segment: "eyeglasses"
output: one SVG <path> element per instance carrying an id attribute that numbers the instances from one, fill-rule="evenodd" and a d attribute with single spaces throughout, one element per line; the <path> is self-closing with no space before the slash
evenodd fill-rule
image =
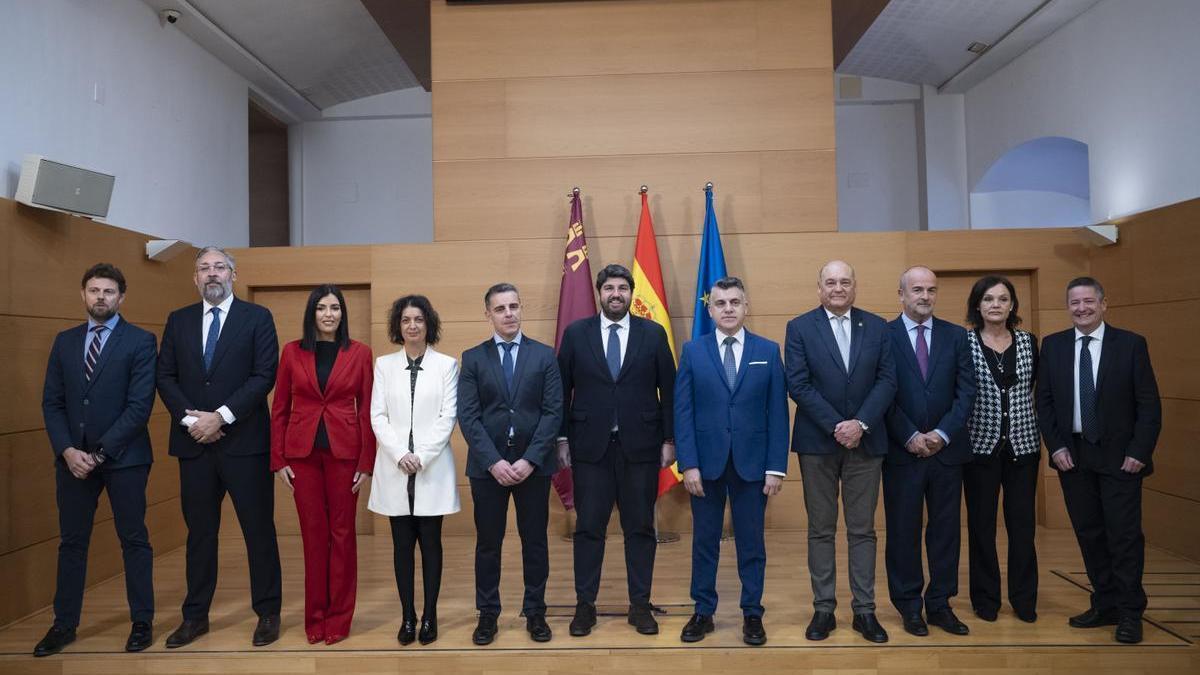
<path id="1" fill-rule="evenodd" d="M 206 274 L 210 272 L 214 272 L 220 274 L 232 269 L 230 266 L 224 263 L 217 263 L 212 265 L 206 264 L 197 266 L 197 273 Z"/>

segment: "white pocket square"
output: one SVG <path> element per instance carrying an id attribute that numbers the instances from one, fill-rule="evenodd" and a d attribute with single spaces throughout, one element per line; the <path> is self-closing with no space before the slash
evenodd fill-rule
<path id="1" fill-rule="evenodd" d="M 767 365 L 768 361 L 755 361 L 754 362 L 750 362 L 747 364 L 751 366 L 758 365 Z"/>

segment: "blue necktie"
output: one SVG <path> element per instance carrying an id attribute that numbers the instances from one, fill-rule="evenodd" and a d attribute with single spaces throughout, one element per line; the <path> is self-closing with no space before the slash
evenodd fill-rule
<path id="1" fill-rule="evenodd" d="M 502 361 L 502 367 L 505 379 L 506 387 L 510 396 L 512 394 L 514 375 L 514 360 L 512 354 L 512 349 L 516 343 L 512 342 L 502 342 L 501 346 L 504 350 Z"/>
<path id="2" fill-rule="evenodd" d="M 1089 344 L 1093 338 L 1089 336 L 1082 336 L 1079 358 L 1079 398 L 1082 436 L 1090 443 L 1095 444 L 1099 442 L 1098 423 L 1096 412 L 1097 403 L 1092 361 Z"/>
<path id="3" fill-rule="evenodd" d="M 737 339 L 731 336 L 726 336 L 724 340 L 725 349 L 724 353 L 723 362 L 727 383 L 730 389 L 733 390 L 736 382 L 736 364 L 733 351 L 733 346 Z"/>
<path id="4" fill-rule="evenodd" d="M 606 360 L 612 379 L 615 381 L 618 377 L 621 367 L 621 362 L 620 345 L 618 332 L 621 327 L 620 324 L 613 324 L 608 327 L 610 332 L 606 352 Z"/>
<path id="5" fill-rule="evenodd" d="M 209 328 L 203 355 L 206 371 L 210 369 L 213 359 L 221 328 L 220 319 L 221 308 L 215 307 L 210 310 L 213 318 Z"/>

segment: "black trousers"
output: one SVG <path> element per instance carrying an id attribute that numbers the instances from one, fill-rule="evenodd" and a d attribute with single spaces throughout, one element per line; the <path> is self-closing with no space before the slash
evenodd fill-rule
<path id="1" fill-rule="evenodd" d="M 627 462 L 619 441 L 614 437 L 609 443 L 605 453 L 597 462 L 576 462 L 572 463 L 577 519 L 573 541 L 575 587 L 578 601 L 594 604 L 598 593 L 604 554 L 606 533 L 614 502 L 619 510 L 624 539 L 629 601 L 634 606 L 649 606 L 657 542 L 654 524 L 654 508 L 657 492 L 658 462 Z"/>
<path id="2" fill-rule="evenodd" d="M 389 520 L 392 534 L 394 571 L 404 619 L 416 619 L 414 581 L 416 547 L 419 543 L 421 549 L 424 602 L 422 617 L 435 618 L 443 567 L 443 552 L 441 538 L 443 515 L 433 516 L 390 516 Z"/>
<path id="3" fill-rule="evenodd" d="M 546 614 L 545 591 L 549 570 L 547 531 L 549 508 L 550 476 L 531 475 L 524 481 L 514 486 L 503 486 L 491 477 L 470 479 L 477 539 L 475 553 L 476 605 L 481 614 L 499 615 L 501 611 L 499 588 L 501 576 L 501 556 L 506 527 L 510 494 L 515 506 L 518 533 L 521 541 L 524 588 L 522 611 L 528 616 Z"/>
<path id="4" fill-rule="evenodd" d="M 180 458 L 181 505 L 188 532 L 186 546 L 187 593 L 182 608 L 184 620 L 207 619 L 218 577 L 218 545 L 222 503 L 226 494 L 231 497 L 245 543 L 249 567 L 252 608 L 259 617 L 279 614 L 281 605 L 281 572 L 274 520 L 274 484 L 267 453 L 245 456 L 228 455 L 213 449 L 207 449 L 196 458 Z"/>
<path id="5" fill-rule="evenodd" d="M 958 571 L 960 555 L 960 517 L 962 482 L 962 465 L 946 466 L 935 458 L 924 458 L 905 464 L 884 463 L 882 473 L 886 523 L 885 557 L 890 600 L 902 615 L 920 612 L 923 604 L 927 613 L 949 608 L 949 600 L 958 593 Z M 921 546 L 923 518 L 927 511 L 927 521 L 924 525 L 924 540 L 929 571 L 929 583 L 925 585 Z"/>
<path id="6" fill-rule="evenodd" d="M 1088 467 L 1084 454 L 1099 455 L 1100 449 L 1077 437 L 1080 461 L 1074 470 L 1059 473 L 1065 504 L 1080 547 L 1083 560 L 1092 588 L 1091 606 L 1101 612 L 1115 612 L 1122 616 L 1140 618 L 1148 604 L 1142 583 L 1145 541 L 1142 529 L 1142 512 L 1141 507 L 1142 477 L 1138 474 L 1100 472 Z"/>
<path id="7" fill-rule="evenodd" d="M 972 606 L 978 610 L 998 611 L 1001 605 L 1001 577 L 996 541 L 1000 492 L 1003 488 L 1003 514 L 1008 543 L 1007 566 L 1008 599 L 1015 612 L 1029 617 L 1037 612 L 1038 572 L 1035 544 L 1036 512 L 1036 490 L 1040 464 L 1035 457 L 1018 462 L 997 453 L 985 456 L 978 456 L 963 467 L 963 485 L 968 516 L 969 583 Z"/>
<path id="8" fill-rule="evenodd" d="M 53 605 L 55 617 L 54 623 L 65 628 L 75 628 L 79 623 L 82 606 L 89 546 L 98 499 L 102 489 L 108 492 L 116 531 L 123 553 L 127 599 L 131 621 L 153 622 L 154 602 L 152 574 L 153 554 L 144 520 L 146 505 L 146 489 L 150 465 L 111 469 L 102 466 L 81 480 L 74 477 L 60 460 L 56 464 L 56 497 L 59 514 L 60 542 L 58 553 L 57 582 Z"/>

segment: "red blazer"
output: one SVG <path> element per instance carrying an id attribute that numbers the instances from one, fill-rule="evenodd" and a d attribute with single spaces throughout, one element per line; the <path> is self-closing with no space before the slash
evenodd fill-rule
<path id="1" fill-rule="evenodd" d="M 370 402 L 373 383 L 373 356 L 368 345 L 352 340 L 348 349 L 339 351 L 323 394 L 319 386 L 316 371 L 315 353 L 303 350 L 298 339 L 285 345 L 280 358 L 271 415 L 271 471 L 277 471 L 288 464 L 287 459 L 306 457 L 311 453 L 319 422 L 323 417 L 332 455 L 338 459 L 356 460 L 358 472 L 373 472 L 377 444 L 370 422 Z"/>

